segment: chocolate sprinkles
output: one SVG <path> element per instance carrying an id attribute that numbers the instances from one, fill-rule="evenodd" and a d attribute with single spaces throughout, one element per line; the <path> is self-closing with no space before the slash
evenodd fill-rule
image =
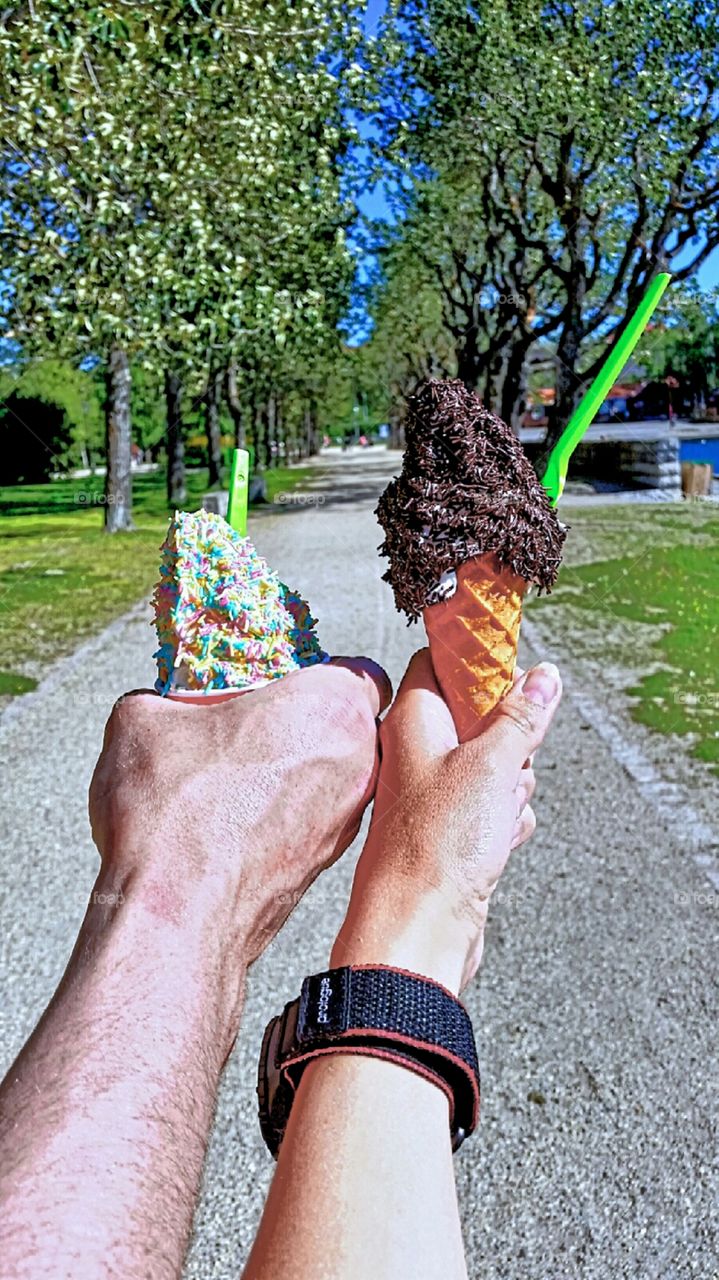
<path id="1" fill-rule="evenodd" d="M 513 431 L 458 380 L 425 380 L 409 400 L 402 474 L 389 483 L 375 511 L 386 535 L 379 552 L 390 560 L 384 579 L 392 585 L 397 607 L 415 622 L 442 574 L 481 554 L 495 553 L 501 562 L 529 582 L 548 592 L 556 580 L 566 532 Z"/>

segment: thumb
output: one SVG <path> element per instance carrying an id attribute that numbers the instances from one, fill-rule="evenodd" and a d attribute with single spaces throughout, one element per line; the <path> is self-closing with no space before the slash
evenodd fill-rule
<path id="1" fill-rule="evenodd" d="M 401 754 L 430 759 L 445 754 L 457 746 L 457 737 L 451 713 L 438 687 L 431 660 L 429 649 L 425 647 L 414 654 L 401 683 L 397 696 L 382 726 L 381 733 L 383 756 Z"/>
<path id="2" fill-rule="evenodd" d="M 544 662 L 526 672 L 520 681 L 511 688 L 497 706 L 493 717 L 486 730 L 477 740 L 482 742 L 483 751 L 488 751 L 491 757 L 497 756 L 505 765 L 521 770 L 524 762 L 542 743 L 561 698 L 562 686 L 560 675 L 554 663 Z"/>

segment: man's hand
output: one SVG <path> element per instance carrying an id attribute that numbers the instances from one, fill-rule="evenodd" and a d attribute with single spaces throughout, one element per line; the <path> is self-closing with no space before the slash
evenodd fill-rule
<path id="1" fill-rule="evenodd" d="M 365 659 L 338 659 L 329 664 L 312 667 L 257 690 L 206 706 L 175 701 L 148 693 L 129 694 L 114 707 L 90 790 L 90 818 L 109 896 L 121 893 L 125 884 L 143 882 L 145 899 L 160 917 L 175 918 L 206 903 L 230 920 L 245 962 L 254 959 L 267 944 L 316 875 L 338 857 L 354 837 L 376 782 L 376 718 L 392 699 L 389 681 L 381 668 Z"/>
<path id="2" fill-rule="evenodd" d="M 189 705 L 142 693 L 127 696 L 113 710 L 91 787 L 89 815 L 103 864 L 72 956 L 53 1001 L 0 1087 L 0 1250 L 5 1274 L 24 1280 L 43 1275 L 89 1280 L 112 1274 L 174 1280 L 181 1272 L 222 1067 L 238 1031 L 247 966 L 274 934 L 308 884 L 351 840 L 375 785 L 376 717 L 391 695 L 385 674 L 369 662 L 344 660 L 298 673 L 267 687 L 210 705 Z"/>
<path id="3" fill-rule="evenodd" d="M 532 834 L 536 821 L 530 804 L 535 785 L 532 757 L 545 735 L 561 697 L 561 682 L 555 667 L 546 663 L 519 677 L 477 739 L 459 746 L 451 716 L 435 682 L 428 649 L 414 656 L 394 704 L 381 729 L 382 760 L 370 832 L 357 869 L 347 917 L 333 951 L 332 964 L 389 963 L 427 974 L 456 991 L 472 977 L 480 962 L 489 900 L 512 850 Z"/>

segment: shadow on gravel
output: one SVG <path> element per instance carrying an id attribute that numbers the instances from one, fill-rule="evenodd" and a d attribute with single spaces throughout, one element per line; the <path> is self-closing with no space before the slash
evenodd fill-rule
<path id="1" fill-rule="evenodd" d="M 296 495 L 282 503 L 276 501 L 261 505 L 253 505 L 250 509 L 250 515 L 252 519 L 281 515 L 294 515 L 315 512 L 319 513 L 340 507 L 351 507 L 374 511 L 384 485 L 362 487 L 356 486 L 346 492 L 328 491 L 308 491 L 303 500 Z"/>
<path id="2" fill-rule="evenodd" d="M 355 462 L 351 461 L 329 465 L 318 464 L 316 468 L 317 477 L 333 476 L 339 478 L 351 478 L 356 477 L 365 478 L 371 475 L 375 475 L 379 483 L 389 471 L 399 474 L 401 467 L 401 457 L 395 466 L 393 460 L 391 464 L 388 459 L 384 458 L 380 460 L 365 462 Z"/>
<path id="3" fill-rule="evenodd" d="M 313 469 L 313 475 L 302 488 L 275 495 L 270 503 L 251 506 L 252 519 L 280 514 L 284 515 L 351 507 L 373 511 L 381 494 L 392 475 L 400 471 L 401 457 L 389 459 L 385 456 L 358 459 L 334 459 L 331 463 L 317 464 Z"/>

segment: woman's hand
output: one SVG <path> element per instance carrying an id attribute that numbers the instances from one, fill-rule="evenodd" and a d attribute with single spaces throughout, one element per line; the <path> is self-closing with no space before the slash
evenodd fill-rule
<path id="1" fill-rule="evenodd" d="M 394 704 L 381 729 L 381 764 L 370 833 L 358 865 L 346 919 L 333 951 L 331 964 L 388 963 L 423 973 L 457 991 L 474 975 L 481 958 L 489 901 L 512 850 L 529 837 L 535 829 L 533 754 L 545 736 L 561 697 L 561 680 L 553 664 L 542 664 L 519 678 L 476 739 L 459 746 L 451 715 L 434 678 L 428 649 L 413 657 Z"/>

